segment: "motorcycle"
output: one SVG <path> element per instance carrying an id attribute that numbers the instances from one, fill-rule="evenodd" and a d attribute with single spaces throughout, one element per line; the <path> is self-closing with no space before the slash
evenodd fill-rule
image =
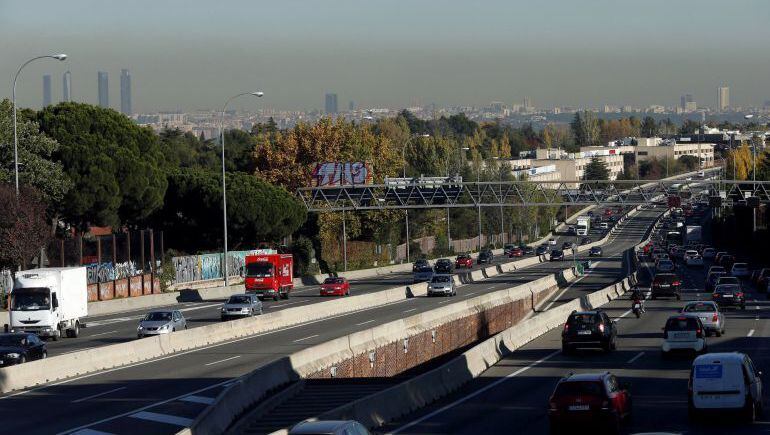
<path id="1" fill-rule="evenodd" d="M 638 319 L 639 318 L 641 317 L 642 311 L 641 301 L 635 300 L 634 300 L 632 304 L 632 310 Z"/>

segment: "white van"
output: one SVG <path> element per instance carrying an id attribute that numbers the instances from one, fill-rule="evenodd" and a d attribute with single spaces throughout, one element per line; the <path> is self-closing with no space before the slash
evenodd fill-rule
<path id="1" fill-rule="evenodd" d="M 742 353 L 711 353 L 699 356 L 693 361 L 689 383 L 688 411 L 691 418 L 697 418 L 699 412 L 711 412 L 718 410 L 738 412 L 746 421 L 753 422 L 757 414 L 762 413 L 762 373 L 756 370 L 750 358 Z"/>

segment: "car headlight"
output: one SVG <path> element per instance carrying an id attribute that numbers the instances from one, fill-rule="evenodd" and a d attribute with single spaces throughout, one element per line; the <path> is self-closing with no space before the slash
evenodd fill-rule
<path id="1" fill-rule="evenodd" d="M 7 357 L 12 359 L 16 359 L 20 357 L 20 354 L 18 353 L 10 353 L 6 354 Z"/>
<path id="2" fill-rule="evenodd" d="M 228 310 L 224 307 L 222 307 L 221 310 L 222 312 L 226 312 Z"/>
<path id="3" fill-rule="evenodd" d="M 143 326 L 141 325 L 140 324 L 137 328 L 138 331 L 143 329 Z"/>
<path id="4" fill-rule="evenodd" d="M 159 330 L 168 330 L 170 328 L 170 324 L 166 324 L 160 327 L 159 326 Z"/>

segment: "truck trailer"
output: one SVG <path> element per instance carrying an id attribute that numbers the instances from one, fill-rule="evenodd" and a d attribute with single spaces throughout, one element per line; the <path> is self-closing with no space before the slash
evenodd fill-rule
<path id="1" fill-rule="evenodd" d="M 587 236 L 589 232 L 590 228 L 591 218 L 588 216 L 579 216 L 577 219 L 576 229 L 577 235 L 582 236 Z"/>

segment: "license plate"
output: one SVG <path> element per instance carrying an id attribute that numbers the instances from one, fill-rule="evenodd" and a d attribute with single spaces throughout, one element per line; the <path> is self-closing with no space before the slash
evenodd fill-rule
<path id="1" fill-rule="evenodd" d="M 582 331 L 578 331 L 578 335 L 589 335 L 593 332 L 589 330 L 580 330 Z"/>
<path id="2" fill-rule="evenodd" d="M 691 335 L 689 333 L 685 332 L 677 332 L 679 333 L 675 333 L 674 336 L 676 338 L 687 338 Z"/>
<path id="3" fill-rule="evenodd" d="M 731 294 L 724 294 L 723 297 L 726 298 L 731 298 L 734 296 Z"/>
<path id="4" fill-rule="evenodd" d="M 589 405 L 570 405 L 568 409 L 571 411 L 585 411 L 589 410 Z"/>
<path id="5" fill-rule="evenodd" d="M 668 288 L 671 287 L 667 284 L 661 284 L 660 287 L 663 288 Z"/>

